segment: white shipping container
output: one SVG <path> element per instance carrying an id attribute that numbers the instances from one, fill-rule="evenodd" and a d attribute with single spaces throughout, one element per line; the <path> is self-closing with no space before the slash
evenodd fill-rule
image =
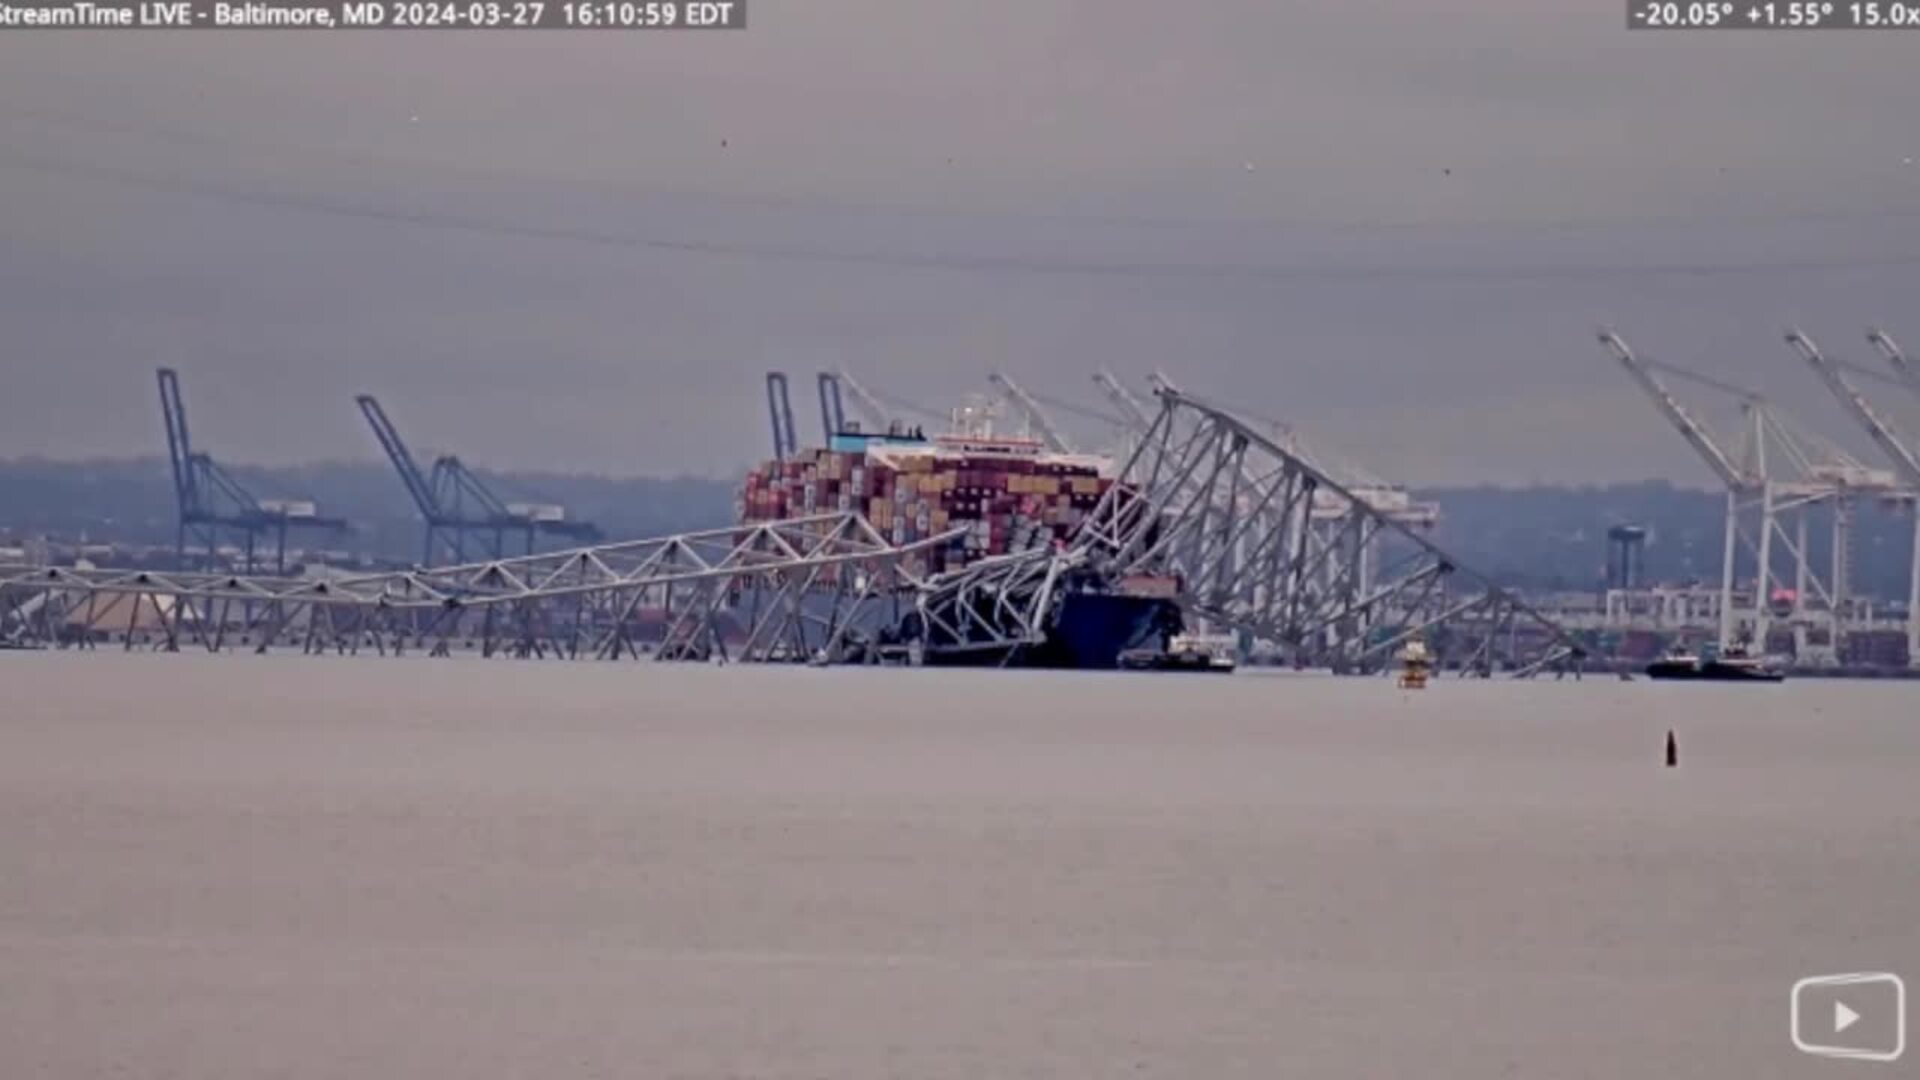
<path id="1" fill-rule="evenodd" d="M 315 502 L 303 500 L 260 500 L 261 508 L 273 514 L 282 515 L 289 518 L 311 518 L 317 516 L 317 508 Z"/>
<path id="2" fill-rule="evenodd" d="M 559 522 L 565 520 L 565 508 L 559 505 L 553 504 L 519 502 L 506 504 L 507 511 L 514 516 L 538 522 Z"/>

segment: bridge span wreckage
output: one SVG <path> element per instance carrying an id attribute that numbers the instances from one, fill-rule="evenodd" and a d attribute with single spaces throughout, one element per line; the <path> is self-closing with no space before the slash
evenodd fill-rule
<path id="1" fill-rule="evenodd" d="M 1399 646 L 1418 637 L 1447 669 L 1480 675 L 1578 670 L 1583 648 L 1558 625 L 1488 579 L 1464 567 L 1420 533 L 1229 410 L 1165 385 L 1114 481 L 1073 534 L 939 571 L 927 556 L 960 530 L 893 542 L 856 509 L 742 524 L 708 531 L 455 565 L 352 576 L 291 577 L 0 565 L 0 646 L 31 648 L 410 654 L 566 659 L 639 657 L 742 662 L 1048 663 L 1063 609 L 1093 602 L 1144 574 L 1172 584 L 1168 599 L 1184 625 L 1235 637 L 1290 665 L 1362 673 L 1384 669 Z"/>

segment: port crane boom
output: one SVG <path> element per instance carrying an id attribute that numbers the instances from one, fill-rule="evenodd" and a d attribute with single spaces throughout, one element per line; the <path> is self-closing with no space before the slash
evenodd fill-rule
<path id="1" fill-rule="evenodd" d="M 256 543 L 263 536 L 274 537 L 276 573 L 285 573 L 288 532 L 292 527 L 339 531 L 347 527 L 344 519 L 318 516 L 310 500 L 260 500 L 207 453 L 193 449 L 179 375 L 172 368 L 159 368 L 156 373 L 175 491 L 177 512 L 176 558 L 181 568 L 186 568 L 188 538 L 198 540 L 204 549 L 206 566 L 213 566 L 223 529 L 239 534 L 243 547 L 243 567 L 248 573 L 254 570 Z"/>
<path id="2" fill-rule="evenodd" d="M 199 506 L 186 411 L 176 371 L 162 367 L 156 373 L 178 506 L 181 512 L 181 526 L 184 531 L 187 508 Z"/>
<path id="3" fill-rule="evenodd" d="M 898 419 L 882 401 L 862 384 L 848 371 L 843 367 L 834 372 L 840 386 L 852 399 L 856 410 L 860 412 L 864 420 L 877 432 L 884 432 L 899 425 Z"/>
<path id="4" fill-rule="evenodd" d="M 1107 370 L 1101 369 L 1094 374 L 1093 379 L 1103 390 L 1129 423 L 1137 429 L 1144 431 L 1153 422 L 1139 400 Z"/>
<path id="5" fill-rule="evenodd" d="M 509 532 L 524 536 L 526 552 L 532 555 L 538 535 L 550 535 L 576 542 L 598 541 L 601 531 L 590 522 L 566 520 L 565 508 L 557 505 L 507 503 L 455 455 L 442 455 L 433 462 L 430 472 L 424 474 L 397 429 L 376 398 L 365 394 L 355 397 L 360 410 L 425 521 L 424 563 L 433 564 L 437 539 L 457 561 L 466 558 L 469 534 L 491 542 L 481 544 L 494 557 L 507 557 L 505 537 Z"/>
<path id="6" fill-rule="evenodd" d="M 425 476 L 402 438 L 376 399 L 368 394 L 356 397 L 356 403 L 372 429 L 379 443 L 400 476 L 410 496 L 423 516 L 430 519 L 439 513 L 437 501 Z"/>
<path id="7" fill-rule="evenodd" d="M 1916 395 L 1920 395 L 1920 367 L 1916 367 L 1907 357 L 1895 341 L 1883 331 L 1876 329 L 1868 332 L 1868 339 L 1883 355 L 1895 372 Z"/>
<path id="8" fill-rule="evenodd" d="M 1829 391 L 1871 437 L 1884 454 L 1892 461 L 1907 482 L 1920 488 L 1920 455 L 1905 443 L 1887 420 L 1877 412 L 1862 392 L 1846 375 L 1838 363 L 1825 357 L 1813 341 L 1795 328 L 1786 332 L 1785 338 L 1810 365 Z"/>
<path id="9" fill-rule="evenodd" d="M 1071 446 L 1051 420 L 1046 411 L 1035 399 L 1009 377 L 1002 372 L 993 372 L 988 377 L 994 386 L 1023 411 L 1032 427 L 1049 449 L 1057 452 L 1072 453 Z"/>
<path id="10" fill-rule="evenodd" d="M 1636 356 L 1626 343 L 1615 333 L 1604 329 L 1599 332 L 1599 340 L 1615 358 L 1695 451 L 1730 490 L 1752 488 L 1759 480 L 1739 467 L 1711 434 L 1675 397 L 1653 370 L 1653 364 Z M 1721 388 L 1753 401 L 1750 392 L 1721 384 Z"/>

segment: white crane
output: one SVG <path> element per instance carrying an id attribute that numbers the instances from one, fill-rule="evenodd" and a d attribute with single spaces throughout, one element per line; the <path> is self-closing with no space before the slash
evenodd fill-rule
<path id="1" fill-rule="evenodd" d="M 1894 371 L 1914 394 L 1920 395 L 1920 367 L 1916 367 L 1905 355 L 1896 342 L 1883 331 L 1874 328 L 1868 332 L 1868 339 L 1882 354 Z"/>
<path id="2" fill-rule="evenodd" d="M 1008 399 L 1024 413 L 1030 429 L 1053 451 L 1072 454 L 1072 448 L 1040 404 L 1008 376 L 1000 372 L 994 372 L 989 375 L 990 382 Z"/>
<path id="3" fill-rule="evenodd" d="M 1785 338 L 1812 367 L 1829 391 L 1853 417 L 1894 465 L 1907 487 L 1909 505 L 1914 515 L 1914 545 L 1909 574 L 1909 594 L 1907 628 L 1909 666 L 1920 669 L 1920 502 L 1915 501 L 1916 493 L 1920 493 L 1920 456 L 1873 406 L 1862 391 L 1849 379 L 1839 362 L 1828 359 L 1811 339 L 1796 329 L 1789 329 Z M 1896 368 L 1906 374 L 1904 357 L 1885 335 L 1873 330 L 1868 336 L 1869 341 L 1882 348 L 1891 360 L 1898 356 Z M 1836 535 L 1836 564 L 1845 556 Z"/>
<path id="4" fill-rule="evenodd" d="M 1735 463 L 1703 424 L 1684 407 L 1652 370 L 1652 364 L 1637 357 L 1620 337 L 1603 328 L 1598 338 L 1729 490 L 1757 487 L 1762 480 Z M 1748 405 L 1758 400 L 1756 396 L 1748 399 Z"/>
<path id="5" fill-rule="evenodd" d="M 1095 372 L 1093 380 L 1103 390 L 1119 412 L 1123 421 L 1121 443 L 1115 455 L 1123 468 L 1131 461 L 1139 445 L 1139 441 L 1150 428 L 1153 422 L 1145 407 L 1135 395 L 1107 370 L 1103 368 Z"/>
<path id="6" fill-rule="evenodd" d="M 1867 469 L 1839 450 L 1802 435 L 1760 393 L 1679 367 L 1637 356 L 1618 335 L 1602 328 L 1599 340 L 1707 465 L 1727 490 L 1718 617 L 1718 642 L 1724 651 L 1749 636 L 1757 649 L 1765 650 L 1772 619 L 1770 604 L 1779 582 L 1775 567 L 1775 545 L 1785 549 L 1793 561 L 1791 618 L 1797 656 L 1804 661 L 1836 662 L 1845 613 L 1845 556 L 1836 561 L 1836 579 L 1824 583 L 1811 570 L 1808 558 L 1807 511 L 1822 502 L 1834 508 L 1837 540 L 1845 542 L 1844 498 L 1849 482 L 1874 483 L 1891 476 Z M 1742 442 L 1731 452 L 1710 429 L 1683 406 L 1656 372 L 1663 372 L 1734 397 L 1742 416 Z M 1828 645 L 1816 648 L 1807 641 L 1809 590 L 1830 612 Z M 1752 558 L 1756 573 L 1749 605 L 1741 607 L 1735 589 L 1742 555 Z M 1791 470 L 1784 478 L 1773 474 L 1774 458 Z M 1794 517 L 1791 536 L 1780 522 L 1785 514 Z"/>
<path id="7" fill-rule="evenodd" d="M 1139 400 L 1106 369 L 1099 369 L 1093 376 L 1094 382 L 1102 388 L 1127 421 L 1141 430 L 1145 430 L 1153 421 Z"/>
<path id="8" fill-rule="evenodd" d="M 852 398 L 855 407 L 875 432 L 885 432 L 898 429 L 901 425 L 899 418 L 875 395 L 860 383 L 843 365 L 834 372 L 840 384 Z"/>
<path id="9" fill-rule="evenodd" d="M 1796 329 L 1786 331 L 1786 339 L 1808 362 L 1832 394 L 1866 431 L 1909 484 L 1920 487 L 1920 454 L 1908 446 L 1890 422 L 1880 415 L 1863 393 L 1847 376 L 1842 363 L 1827 358 L 1810 338 Z"/>

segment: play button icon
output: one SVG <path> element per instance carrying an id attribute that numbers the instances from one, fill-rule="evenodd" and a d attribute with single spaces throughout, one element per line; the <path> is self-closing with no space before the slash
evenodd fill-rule
<path id="1" fill-rule="evenodd" d="M 1793 986 L 1790 1018 L 1792 1039 L 1797 1050 L 1819 1057 L 1876 1062 L 1898 1061 L 1905 1049 L 1905 988 L 1899 977 L 1890 973 L 1865 972 L 1804 978 Z"/>

